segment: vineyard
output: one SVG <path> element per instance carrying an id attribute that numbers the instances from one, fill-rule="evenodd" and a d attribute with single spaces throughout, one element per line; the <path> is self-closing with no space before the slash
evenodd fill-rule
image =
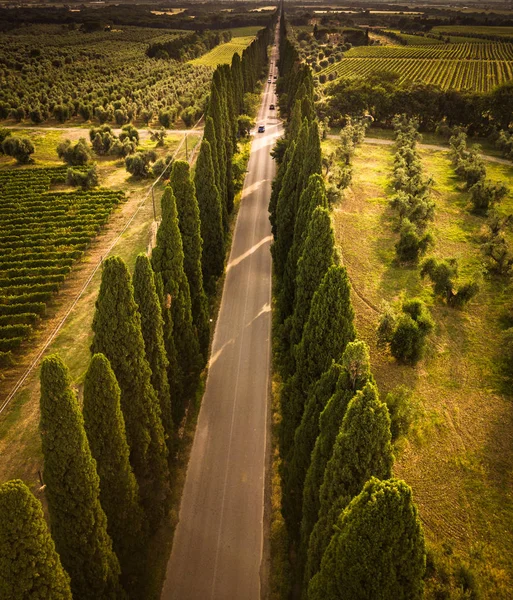
<path id="1" fill-rule="evenodd" d="M 445 25 L 432 28 L 432 34 L 453 35 L 461 36 L 459 35 L 478 36 L 489 36 L 494 38 L 499 37 L 513 38 L 513 27 L 505 26 L 481 26 L 477 25 L 467 26 L 448 26 Z"/>
<path id="2" fill-rule="evenodd" d="M 49 190 L 52 184 L 63 184 L 66 179 L 67 167 L 0 171 L 0 367 L 8 366 L 12 359 L 12 354 L 31 333 L 32 328 L 43 314 L 47 304 L 58 290 L 75 261 L 80 258 L 91 240 L 107 221 L 112 210 L 124 197 L 123 193 L 105 190 L 89 191 L 54 192 Z"/>
<path id="3" fill-rule="evenodd" d="M 442 46 L 396 47 L 363 47 L 353 49 L 346 53 L 341 61 L 330 65 L 317 74 L 328 82 L 340 78 L 361 78 L 380 71 L 394 72 L 398 74 L 400 82 L 415 81 L 436 85 L 443 89 L 470 90 L 482 92 L 490 91 L 498 85 L 513 79 L 513 44 L 461 44 Z"/>
<path id="4" fill-rule="evenodd" d="M 378 58 L 382 59 L 403 58 L 417 59 L 464 60 L 513 61 L 513 44 L 507 43 L 485 43 L 481 44 L 463 43 L 462 44 L 407 46 L 364 46 L 353 48 L 344 54 L 345 58 Z"/>
<path id="5" fill-rule="evenodd" d="M 230 41 L 216 47 L 206 54 L 194 60 L 189 64 L 196 66 L 216 67 L 221 64 L 226 64 L 231 63 L 232 56 L 236 53 L 242 54 L 243 50 L 253 41 L 254 36 L 245 36 L 241 37 L 235 37 Z"/>

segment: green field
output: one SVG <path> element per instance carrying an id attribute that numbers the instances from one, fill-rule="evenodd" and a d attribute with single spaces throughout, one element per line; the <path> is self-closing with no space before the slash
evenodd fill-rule
<path id="1" fill-rule="evenodd" d="M 428 541 L 445 563 L 447 571 L 439 577 L 452 591 L 451 595 L 441 595 L 428 580 L 425 599 L 454 598 L 510 599 L 513 586 L 513 562 L 510 550 L 513 540 L 513 504 L 508 479 L 513 459 L 513 437 L 511 423 L 511 404 L 503 376 L 498 367 L 498 350 L 501 345 L 501 313 L 509 303 L 510 293 L 507 282 L 481 276 L 481 291 L 464 311 L 452 309 L 434 298 L 429 284 L 421 280 L 418 267 L 400 267 L 396 264 L 394 245 L 397 239 L 393 213 L 388 204 L 394 147 L 366 144 L 355 155 L 353 184 L 333 213 L 337 240 L 352 283 L 358 336 L 370 345 L 372 368 L 382 396 L 399 385 L 409 386 L 420 405 L 414 432 L 399 453 L 394 472 L 412 486 Z M 420 154 L 425 175 L 434 177 L 435 220 L 432 226 L 435 244 L 431 254 L 439 258 L 456 257 L 463 277 L 481 273 L 483 260 L 479 245 L 485 218 L 471 214 L 468 194 L 455 174 L 446 151 L 420 149 Z M 425 358 L 415 367 L 400 365 L 389 355 L 377 349 L 375 336 L 380 314 L 374 308 L 384 300 L 395 303 L 406 297 L 419 296 L 428 304 L 436 323 L 435 331 L 430 336 Z M 481 595 L 458 596 L 460 564 L 472 573 Z M 513 167 L 487 163 L 488 176 L 493 180 L 512 181 Z M 502 215 L 513 212 L 513 196 L 511 192 L 500 208 Z"/>
<path id="2" fill-rule="evenodd" d="M 198 58 L 193 60 L 190 64 L 197 66 L 205 66 L 214 68 L 221 64 L 226 64 L 231 63 L 232 57 L 235 53 L 242 54 L 243 50 L 253 41 L 254 36 L 249 35 L 247 36 L 233 37 L 231 41 L 220 45 L 214 48 L 209 52 Z"/>
<path id="3" fill-rule="evenodd" d="M 418 81 L 439 86 L 443 89 L 470 90 L 485 92 L 502 83 L 513 80 L 513 44 L 493 43 L 472 44 L 464 43 L 439 46 L 374 46 L 354 48 L 344 54 L 344 58 L 320 71 L 318 76 L 325 76 L 328 82 L 342 77 L 346 78 L 365 77 L 375 72 L 386 71 L 398 73 L 400 81 Z"/>

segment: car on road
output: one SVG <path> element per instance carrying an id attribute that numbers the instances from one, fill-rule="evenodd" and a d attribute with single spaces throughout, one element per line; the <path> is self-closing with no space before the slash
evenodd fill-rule
<path id="1" fill-rule="evenodd" d="M 259 125 L 258 128 L 258 133 L 262 133 L 265 132 L 265 125 Z"/>
<path id="2" fill-rule="evenodd" d="M 269 77 L 268 82 L 269 83 L 271 83 L 271 79 Z"/>
<path id="3" fill-rule="evenodd" d="M 277 78 L 277 75 L 274 75 L 274 80 L 278 79 Z"/>
<path id="4" fill-rule="evenodd" d="M 269 108 L 271 110 L 275 110 L 275 105 L 273 104 L 271 104 Z"/>

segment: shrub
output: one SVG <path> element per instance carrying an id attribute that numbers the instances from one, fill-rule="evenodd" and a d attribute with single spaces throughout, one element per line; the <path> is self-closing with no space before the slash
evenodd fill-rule
<path id="1" fill-rule="evenodd" d="M 154 151 L 139 151 L 132 155 L 126 157 L 125 162 L 126 170 L 136 178 L 142 178 L 147 177 L 150 173 L 150 164 L 156 160 L 156 155 Z"/>
<path id="2" fill-rule="evenodd" d="M 440 261 L 434 258 L 428 258 L 422 265 L 420 274 L 422 278 L 429 277 L 433 285 L 434 294 L 444 299 L 450 307 L 461 307 L 470 301 L 470 299 L 476 295 L 479 290 L 479 285 L 475 282 L 468 282 L 457 288 L 454 280 L 458 277 L 458 267 L 456 259 L 448 259 Z"/>
<path id="3" fill-rule="evenodd" d="M 413 299 L 403 303 L 401 308 L 402 314 L 396 314 L 389 306 L 385 307 L 378 329 L 378 343 L 381 347 L 388 346 L 392 355 L 400 362 L 414 364 L 419 361 L 422 356 L 425 346 L 425 339 L 435 326 L 430 314 L 423 302 L 417 299 Z"/>
<path id="4" fill-rule="evenodd" d="M 28 164 L 34 161 L 31 156 L 35 151 L 34 145 L 31 140 L 25 137 L 9 136 L 2 142 L 2 147 L 3 153 L 16 159 L 19 164 Z"/>
<path id="5" fill-rule="evenodd" d="M 99 179 L 96 165 L 95 163 L 92 167 L 86 170 L 75 169 L 70 167 L 67 172 L 66 183 L 71 186 L 78 186 L 85 190 L 89 190 L 99 185 Z"/>
<path id="6" fill-rule="evenodd" d="M 394 442 L 401 438 L 407 436 L 414 421 L 418 410 L 418 406 L 414 399 L 412 390 L 406 386 L 400 385 L 388 393 L 385 399 L 390 415 L 392 441 Z"/>
<path id="7" fill-rule="evenodd" d="M 57 147 L 57 154 L 64 162 L 71 166 L 78 166 L 87 164 L 91 158 L 91 154 L 89 146 L 84 138 L 80 138 L 78 142 L 73 146 L 70 140 L 68 139 L 61 143 Z"/>
<path id="8" fill-rule="evenodd" d="M 470 188 L 471 201 L 476 212 L 485 212 L 499 202 L 508 194 L 508 190 L 507 186 L 500 182 L 492 182 L 488 180 L 481 179 Z"/>
<path id="9" fill-rule="evenodd" d="M 421 256 L 425 254 L 430 245 L 434 242 L 431 233 L 420 234 L 417 227 L 407 219 L 404 219 L 400 229 L 400 237 L 395 246 L 397 257 L 400 262 L 417 262 Z"/>

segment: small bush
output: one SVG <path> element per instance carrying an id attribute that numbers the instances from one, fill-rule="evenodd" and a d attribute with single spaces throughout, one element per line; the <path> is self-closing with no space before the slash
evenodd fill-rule
<path id="1" fill-rule="evenodd" d="M 99 185 L 99 179 L 96 165 L 93 165 L 92 167 L 86 170 L 81 170 L 70 167 L 67 172 L 67 176 L 66 181 L 68 185 L 80 187 L 85 190 L 91 189 Z"/>
<path id="2" fill-rule="evenodd" d="M 2 149 L 3 153 L 16 159 L 19 164 L 28 164 L 34 161 L 31 156 L 35 151 L 35 147 L 30 138 L 14 136 L 9 136 L 2 142 Z"/>
<path id="3" fill-rule="evenodd" d="M 57 146 L 57 154 L 64 162 L 71 166 L 79 166 L 87 164 L 91 159 L 91 151 L 84 138 L 80 138 L 78 142 L 73 146 L 69 138 Z"/>

